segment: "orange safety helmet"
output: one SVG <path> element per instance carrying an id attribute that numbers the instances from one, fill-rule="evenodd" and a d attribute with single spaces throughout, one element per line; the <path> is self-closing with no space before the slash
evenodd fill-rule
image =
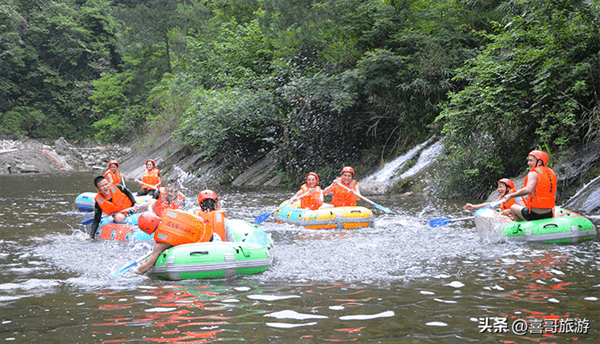
<path id="1" fill-rule="evenodd" d="M 307 178 L 311 175 L 315 176 L 317 183 L 318 186 L 319 182 L 319 176 L 314 172 L 310 172 L 306 175 L 305 180 L 307 180 Z"/>
<path id="2" fill-rule="evenodd" d="M 513 190 L 515 189 L 515 185 L 513 181 L 507 178 L 503 178 L 499 180 L 498 183 L 502 183 L 506 184 L 509 188 Z"/>
<path id="3" fill-rule="evenodd" d="M 209 189 L 204 189 L 206 190 L 201 191 L 198 196 L 198 205 L 201 205 L 202 201 L 206 200 L 207 199 L 213 199 L 217 201 L 215 202 L 219 202 L 219 199 L 216 193 L 213 191 Z"/>
<path id="4" fill-rule="evenodd" d="M 537 160 L 541 160 L 544 166 L 545 166 L 548 164 L 549 158 L 548 154 L 542 151 L 538 150 L 533 150 L 527 155 L 535 157 Z"/>
<path id="5" fill-rule="evenodd" d="M 341 174 L 342 174 L 346 172 L 350 172 L 353 176 L 354 174 L 354 169 L 352 168 L 353 167 L 347 166 L 342 169 Z"/>
<path id="6" fill-rule="evenodd" d="M 152 234 L 158 227 L 163 220 L 155 214 L 149 211 L 146 211 L 140 215 L 138 219 L 138 227 L 143 231 L 148 234 Z"/>
<path id="7" fill-rule="evenodd" d="M 148 162 L 151 162 L 152 163 L 154 168 L 156 168 L 156 162 L 154 160 L 150 159 L 146 160 L 145 164 L 146 166 Z"/>
<path id="8" fill-rule="evenodd" d="M 109 169 L 112 164 L 116 164 L 118 169 L 119 165 L 118 161 L 114 160 L 112 160 L 108 162 L 108 168 L 109 166 Z"/>

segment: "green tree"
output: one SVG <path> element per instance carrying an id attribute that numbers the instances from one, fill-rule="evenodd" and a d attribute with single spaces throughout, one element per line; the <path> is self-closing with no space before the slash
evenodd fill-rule
<path id="1" fill-rule="evenodd" d="M 33 137 L 55 138 L 62 136 L 73 139 L 91 136 L 91 126 L 93 119 L 90 115 L 90 104 L 88 98 L 91 91 L 91 83 L 101 72 L 112 68 L 114 45 L 114 23 L 109 14 L 109 2 L 97 0 L 83 1 L 58 1 L 9 1 L 2 5 L 2 13 L 8 14 L 0 20 L 9 22 L 7 34 L 11 40 L 1 40 L 12 46 L 2 53 L 2 66 L 3 72 L 0 78 L 2 103 L 0 107 L 5 123 L 11 123 L 10 131 L 17 133 L 24 133 Z"/>
<path id="2" fill-rule="evenodd" d="M 470 82 L 468 87 L 451 95 L 451 101 L 438 120 L 443 122 L 446 146 L 451 153 L 444 165 L 449 176 L 444 176 L 446 189 L 450 195 L 480 195 L 499 178 L 518 174 L 524 166 L 523 159 L 530 150 L 540 148 L 551 153 L 558 149 L 566 150 L 570 147 L 580 143 L 585 134 L 589 137 L 597 136 L 598 106 L 597 90 L 600 86 L 600 55 L 600 25 L 597 5 L 578 0 L 556 1 L 511 2 L 510 10 L 518 13 L 508 18 L 503 25 L 498 25 L 495 34 L 488 35 L 491 42 L 483 53 L 471 60 L 459 72 L 458 78 Z"/>

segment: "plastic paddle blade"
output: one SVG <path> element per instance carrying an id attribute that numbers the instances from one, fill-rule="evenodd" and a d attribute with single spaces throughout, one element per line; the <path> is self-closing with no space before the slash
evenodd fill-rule
<path id="1" fill-rule="evenodd" d="M 124 274 L 137 264 L 137 261 L 135 261 L 118 270 L 111 274 L 111 277 L 115 277 L 119 275 Z"/>
<path id="2" fill-rule="evenodd" d="M 255 218 L 254 223 L 258 225 L 258 224 L 262 224 L 265 221 L 270 217 L 272 213 L 264 213 Z"/>
<path id="3" fill-rule="evenodd" d="M 436 227 L 443 226 L 453 221 L 449 220 L 451 219 L 443 218 L 437 218 L 429 221 L 429 226 L 432 227 Z"/>
<path id="4" fill-rule="evenodd" d="M 90 218 L 86 220 L 81 222 L 82 225 L 86 225 L 92 223 L 94 219 L 93 217 L 91 218 Z"/>
<path id="5" fill-rule="evenodd" d="M 373 203 L 374 206 L 380 210 L 385 212 L 386 213 L 391 213 L 391 210 L 390 209 L 375 203 Z"/>

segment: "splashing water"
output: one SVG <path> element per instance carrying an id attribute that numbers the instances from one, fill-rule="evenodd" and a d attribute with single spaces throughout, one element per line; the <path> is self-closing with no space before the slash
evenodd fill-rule
<path id="1" fill-rule="evenodd" d="M 482 240 L 494 243 L 501 241 L 503 238 L 502 234 L 503 224 L 500 219 L 498 212 L 490 208 L 482 208 L 474 213 L 475 217 L 474 221 L 479 235 Z"/>

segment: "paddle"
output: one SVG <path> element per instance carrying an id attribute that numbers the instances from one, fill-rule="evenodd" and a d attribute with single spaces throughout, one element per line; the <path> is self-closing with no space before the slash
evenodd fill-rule
<path id="1" fill-rule="evenodd" d="M 357 196 L 361 198 L 374 206 L 378 209 L 387 213 L 391 213 L 392 212 L 390 209 L 375 203 L 374 202 L 359 194 Z M 345 186 L 338 182 L 337 184 L 349 191 L 355 191 Z"/>
<path id="2" fill-rule="evenodd" d="M 438 227 L 443 226 L 452 222 L 474 219 L 474 215 L 469 217 L 459 218 L 455 219 L 441 218 L 436 218 L 429 221 L 429 226 L 432 227 Z M 500 204 L 504 203 L 504 200 L 499 200 L 497 201 L 489 204 L 489 205 L 479 209 L 473 214 L 476 216 L 481 216 L 481 212 L 491 209 L 499 205 Z"/>
<path id="3" fill-rule="evenodd" d="M 491 203 L 487 206 L 479 209 L 473 214 L 476 216 L 481 216 L 482 213 L 487 210 L 492 209 L 497 206 L 505 202 L 504 198 L 499 200 Z"/>
<path id="4" fill-rule="evenodd" d="M 259 224 L 261 224 L 268 219 L 271 215 L 275 213 L 285 206 L 291 203 L 291 199 L 284 203 L 278 208 L 275 211 L 267 213 L 262 214 L 255 218 L 254 223 L 258 225 Z M 296 198 L 300 199 L 310 193 L 310 191 L 308 191 Z"/>
<path id="5" fill-rule="evenodd" d="M 137 179 L 135 179 L 135 181 L 152 189 L 157 189 L 158 185 L 162 184 L 160 183 L 159 183 L 153 186 L 146 183 Z"/>
<path id="6" fill-rule="evenodd" d="M 119 275 L 123 275 L 124 274 L 132 268 L 146 259 L 150 256 L 152 252 L 150 252 L 139 258 L 138 259 L 130 263 L 129 263 L 120 269 L 114 272 L 109 276 L 114 277 L 115 277 Z"/>
<path id="7" fill-rule="evenodd" d="M 82 225 L 87 225 L 93 222 L 94 218 L 95 217 L 92 217 L 88 219 L 81 222 Z M 138 206 L 138 211 L 148 207 L 150 203 L 145 203 L 143 204 Z M 131 210 L 136 209 L 132 207 L 129 208 L 125 209 L 122 211 L 120 212 L 128 212 Z M 102 219 L 111 215 L 105 215 L 100 218 Z"/>
<path id="8" fill-rule="evenodd" d="M 443 226 L 449 223 L 458 221 L 469 220 L 474 218 L 474 215 L 469 217 L 460 218 L 456 219 L 440 218 L 436 218 L 429 221 L 429 226 L 432 227 L 438 227 Z"/>

